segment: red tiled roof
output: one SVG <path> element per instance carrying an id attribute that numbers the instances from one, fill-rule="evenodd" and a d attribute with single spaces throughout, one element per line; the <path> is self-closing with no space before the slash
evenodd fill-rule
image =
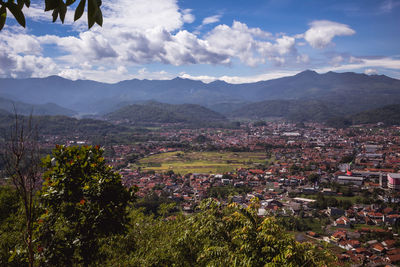
<path id="1" fill-rule="evenodd" d="M 385 248 L 379 243 L 375 244 L 372 246 L 373 249 L 379 252 L 381 252 L 385 250 Z"/>
<path id="2" fill-rule="evenodd" d="M 395 263 L 400 261 L 400 254 L 394 254 L 396 255 L 391 255 L 387 256 L 387 258 L 391 263 Z"/>

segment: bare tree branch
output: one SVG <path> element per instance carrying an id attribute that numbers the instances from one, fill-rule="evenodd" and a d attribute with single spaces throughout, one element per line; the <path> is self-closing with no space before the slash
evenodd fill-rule
<path id="1" fill-rule="evenodd" d="M 35 218 L 35 211 L 34 194 L 38 183 L 41 177 L 40 162 L 40 157 L 37 128 L 33 126 L 32 113 L 29 117 L 27 122 L 25 122 L 24 117 L 17 114 L 16 109 L 14 105 L 15 122 L 11 130 L 7 135 L 5 139 L 4 155 L 5 169 L 6 175 L 11 178 L 14 185 L 21 198 L 23 203 L 26 226 L 24 234 L 24 239 L 27 247 L 29 260 L 29 266 L 34 266 L 33 234 L 33 225 Z"/>

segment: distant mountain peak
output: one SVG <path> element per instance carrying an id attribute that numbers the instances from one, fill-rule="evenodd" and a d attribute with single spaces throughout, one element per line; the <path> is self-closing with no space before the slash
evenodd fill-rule
<path id="1" fill-rule="evenodd" d="M 67 79 L 57 75 L 50 75 L 52 76 L 48 76 L 47 79 L 60 80 L 69 80 Z"/>
<path id="2" fill-rule="evenodd" d="M 209 83 L 210 84 L 228 84 L 228 83 L 222 80 L 216 80 Z"/>
<path id="3" fill-rule="evenodd" d="M 316 71 L 307 69 L 307 70 L 301 72 L 295 75 L 298 76 L 311 76 L 318 75 L 318 73 Z"/>

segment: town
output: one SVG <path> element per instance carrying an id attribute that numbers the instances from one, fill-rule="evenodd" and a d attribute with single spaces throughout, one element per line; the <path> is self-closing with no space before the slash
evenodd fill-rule
<path id="1" fill-rule="evenodd" d="M 400 127 L 393 126 L 387 127 L 381 123 L 370 125 L 358 125 L 345 129 L 336 129 L 315 123 L 291 123 L 279 121 L 242 123 L 240 127 L 229 129 L 207 128 L 185 128 L 178 125 L 164 124 L 142 134 L 142 141 L 131 144 L 105 143 L 107 160 L 123 177 L 125 186 L 138 186 L 138 195 L 148 207 L 160 202 L 175 202 L 179 210 L 187 214 L 196 212 L 196 207 L 203 199 L 211 197 L 224 204 L 235 202 L 245 207 L 255 196 L 259 201 L 258 216 L 275 216 L 284 227 L 293 233 L 298 241 L 309 241 L 331 249 L 343 263 L 376 265 L 400 263 L 400 210 L 398 206 L 400 199 Z M 68 145 L 91 144 L 82 136 L 72 137 L 53 137 L 54 142 L 62 140 Z M 48 138 L 46 146 L 51 147 L 52 141 Z"/>

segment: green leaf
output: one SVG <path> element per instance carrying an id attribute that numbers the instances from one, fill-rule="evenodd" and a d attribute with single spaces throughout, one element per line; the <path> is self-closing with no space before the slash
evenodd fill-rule
<path id="1" fill-rule="evenodd" d="M 63 0 L 59 0 L 59 10 L 60 18 L 62 22 L 63 23 L 64 23 L 65 17 L 67 11 L 67 7 Z"/>
<path id="2" fill-rule="evenodd" d="M 58 3 L 57 0 L 45 0 L 45 11 L 48 11 L 53 10 L 58 7 Z"/>
<path id="3" fill-rule="evenodd" d="M 24 4 L 25 1 L 23 0 L 17 0 L 17 5 L 21 10 L 23 8 Z"/>
<path id="4" fill-rule="evenodd" d="M 7 15 L 7 11 L 5 7 L 6 6 L 2 6 L 0 9 L 0 31 L 1 31 L 5 24 L 6 19 Z"/>
<path id="5" fill-rule="evenodd" d="M 79 19 L 80 17 L 81 19 L 82 14 L 83 14 L 86 3 L 86 0 L 81 0 L 75 11 L 74 20 L 75 21 Z"/>
<path id="6" fill-rule="evenodd" d="M 57 20 L 59 12 L 59 9 L 57 8 L 55 8 L 52 14 L 53 18 L 53 22 L 55 22 Z"/>
<path id="7" fill-rule="evenodd" d="M 99 9 L 97 4 L 97 0 L 88 0 L 88 25 L 89 29 L 93 26 L 96 20 L 96 16 L 97 12 Z"/>
<path id="8" fill-rule="evenodd" d="M 97 13 L 96 15 L 95 22 L 100 26 L 102 26 L 103 22 L 103 18 L 101 9 L 99 8 Z"/>
<path id="9" fill-rule="evenodd" d="M 25 4 L 27 8 L 28 7 L 29 9 L 30 5 L 30 0 L 25 0 Z"/>
<path id="10" fill-rule="evenodd" d="M 73 4 L 73 2 L 74 4 L 76 0 L 67 0 L 66 3 L 67 6 L 69 6 Z"/>
<path id="11" fill-rule="evenodd" d="M 26 26 L 25 16 L 24 15 L 20 8 L 19 9 L 18 5 L 12 2 L 10 2 L 4 3 L 13 15 L 19 24 L 24 27 Z"/>

